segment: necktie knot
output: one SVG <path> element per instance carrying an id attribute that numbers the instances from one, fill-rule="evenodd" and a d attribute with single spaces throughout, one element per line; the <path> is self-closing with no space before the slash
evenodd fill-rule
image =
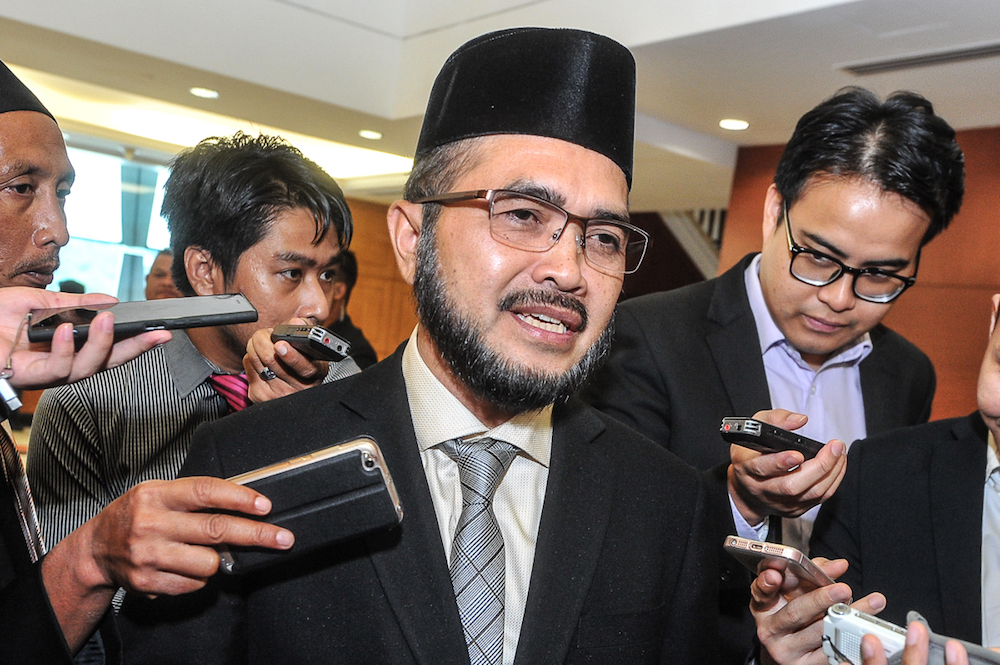
<path id="1" fill-rule="evenodd" d="M 246 408 L 250 403 L 248 395 L 248 381 L 245 374 L 229 375 L 231 374 L 213 374 L 208 378 L 213 387 L 226 401 L 230 408 L 230 412 L 236 412 Z"/>
<path id="2" fill-rule="evenodd" d="M 450 440 L 442 444 L 442 449 L 458 465 L 463 497 L 463 507 L 476 504 L 489 504 L 499 484 L 517 452 L 516 448 L 510 443 L 489 438 L 483 438 L 472 441 Z"/>

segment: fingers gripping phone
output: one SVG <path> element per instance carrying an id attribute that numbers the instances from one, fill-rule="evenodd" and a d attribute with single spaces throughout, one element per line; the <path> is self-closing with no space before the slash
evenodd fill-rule
<path id="1" fill-rule="evenodd" d="M 817 566 L 804 554 L 796 548 L 775 543 L 762 542 L 731 535 L 727 537 L 724 543 L 725 550 L 751 570 L 754 574 L 758 573 L 761 561 L 779 562 L 777 568 L 783 571 L 790 570 L 798 579 L 807 581 L 817 587 L 833 584 L 833 580 Z"/>
<path id="2" fill-rule="evenodd" d="M 766 454 L 783 451 L 792 450 L 802 453 L 805 459 L 813 459 L 822 448 L 824 444 L 804 436 L 771 425 L 752 418 L 738 417 L 725 417 L 720 427 L 720 434 L 724 440 Z"/>

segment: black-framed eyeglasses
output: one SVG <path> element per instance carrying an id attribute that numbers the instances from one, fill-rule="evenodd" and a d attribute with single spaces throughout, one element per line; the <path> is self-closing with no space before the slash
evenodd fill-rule
<path id="1" fill-rule="evenodd" d="M 511 190 L 491 189 L 447 193 L 419 199 L 413 202 L 419 204 L 434 203 L 446 205 L 464 201 L 485 200 L 488 204 L 491 236 L 500 243 L 513 248 L 534 252 L 547 252 L 559 241 L 570 221 L 581 222 L 583 234 L 577 237 L 578 246 L 582 249 L 586 260 L 592 267 L 603 272 L 618 274 L 631 274 L 637 270 L 644 256 L 650 238 L 644 230 L 623 221 L 603 219 L 594 219 L 577 216 L 552 203 L 534 196 Z"/>
<path id="2" fill-rule="evenodd" d="M 915 283 L 920 254 L 918 252 L 913 276 L 905 277 L 876 268 L 854 268 L 846 265 L 839 260 L 821 252 L 800 246 L 793 242 L 787 210 L 787 205 L 783 203 L 783 213 L 787 240 L 791 257 L 789 269 L 792 276 L 801 282 L 817 287 L 826 286 L 838 280 L 846 272 L 853 278 L 852 288 L 856 297 L 869 302 L 880 303 L 888 303 L 895 299 Z"/>

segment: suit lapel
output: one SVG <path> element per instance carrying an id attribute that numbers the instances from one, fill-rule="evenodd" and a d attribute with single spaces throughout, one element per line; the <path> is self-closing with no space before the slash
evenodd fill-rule
<path id="1" fill-rule="evenodd" d="M 371 425 L 370 432 L 380 445 L 403 506 L 404 518 L 399 529 L 367 538 L 367 544 L 376 574 L 416 661 L 425 665 L 467 662 L 468 656 L 437 521 L 419 454 L 407 401 L 401 366 L 401 349 L 384 362 L 366 369 L 361 378 L 372 382 L 366 390 L 351 390 L 342 400 L 344 406 L 365 418 Z M 357 397 L 360 392 L 367 397 L 363 400 Z"/>
<path id="2" fill-rule="evenodd" d="M 893 368 L 901 359 L 887 357 L 885 349 L 879 344 L 885 330 L 877 327 L 870 332 L 873 347 L 870 354 L 859 366 L 859 370 L 865 416 L 866 432 L 869 437 L 901 425 L 900 414 L 905 413 L 905 405 L 899 402 L 905 394 L 897 390 L 898 372 Z"/>
<path id="3" fill-rule="evenodd" d="M 952 430 L 953 439 L 934 448 L 931 461 L 930 486 L 934 543 L 944 616 L 950 618 L 949 625 L 931 627 L 934 631 L 945 635 L 981 633 L 981 564 L 983 487 L 986 465 L 986 441 L 985 426 L 977 413 L 955 425 Z"/>
<path id="4" fill-rule="evenodd" d="M 536 547 L 531 579 L 515 662 L 519 665 L 563 662 L 566 658 L 601 551 L 612 504 L 612 489 L 599 472 L 610 463 L 604 456 L 603 449 L 593 441 L 604 429 L 603 422 L 580 403 L 574 400 L 567 405 L 556 407 L 550 469 Z"/>
<path id="5" fill-rule="evenodd" d="M 718 327 L 706 336 L 706 341 L 710 349 L 718 371 L 732 404 L 734 416 L 749 416 L 759 410 L 771 408 L 769 392 L 762 357 L 759 351 L 759 337 L 745 288 L 744 273 L 754 255 L 749 255 L 719 278 L 707 315 Z"/>

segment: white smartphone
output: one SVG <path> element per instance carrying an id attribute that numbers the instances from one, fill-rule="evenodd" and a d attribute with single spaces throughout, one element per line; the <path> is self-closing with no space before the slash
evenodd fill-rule
<path id="1" fill-rule="evenodd" d="M 782 571 L 789 570 L 799 579 L 807 581 L 817 587 L 833 584 L 835 582 L 809 559 L 805 554 L 793 547 L 774 543 L 762 542 L 731 535 L 727 537 L 724 543 L 724 549 L 742 563 L 754 573 L 758 573 L 761 561 L 776 562 L 778 564 L 770 566 Z"/>

